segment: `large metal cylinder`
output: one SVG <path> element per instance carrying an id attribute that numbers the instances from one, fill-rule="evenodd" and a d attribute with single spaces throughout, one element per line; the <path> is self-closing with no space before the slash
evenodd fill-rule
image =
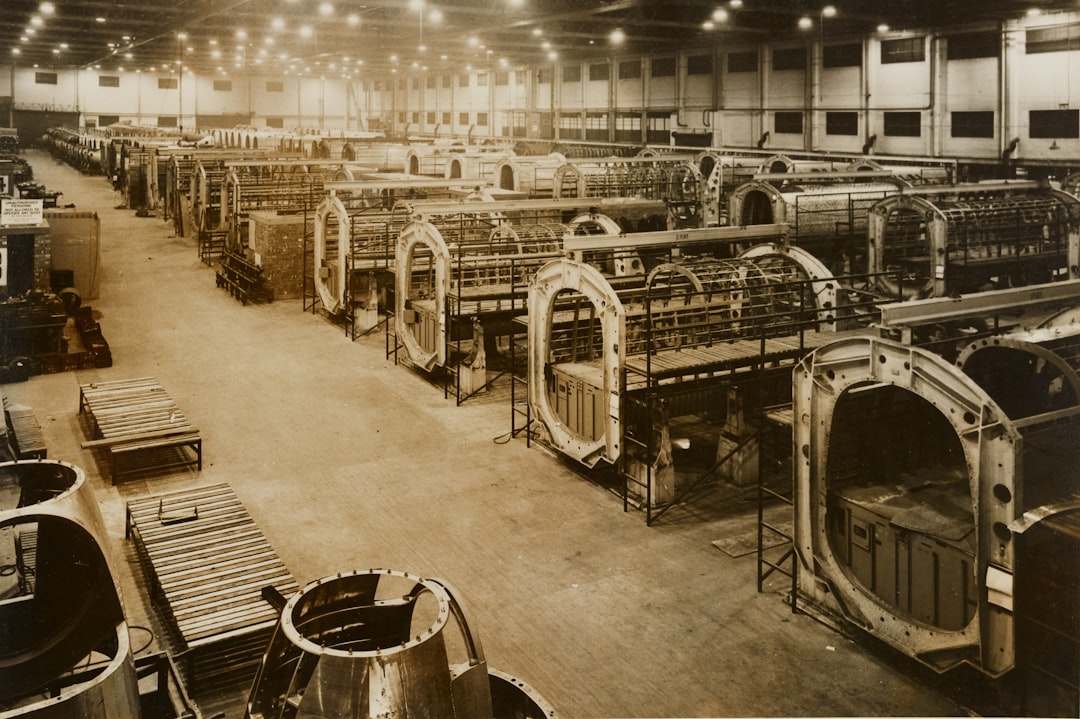
<path id="1" fill-rule="evenodd" d="M 0 464 L 0 541 L 4 554 L 14 558 L 12 570 L 0 576 L 0 713 L 5 717 L 33 717 L 37 719 L 129 719 L 139 716 L 140 708 L 136 674 L 117 580 L 107 550 L 109 541 L 98 507 L 81 469 L 63 461 L 41 460 Z"/>
<path id="2" fill-rule="evenodd" d="M 257 674 L 247 703 L 247 719 L 363 719 L 381 717 L 493 719 L 501 716 L 534 719 L 555 714 L 534 692 L 513 691 L 517 681 L 492 681 L 478 636 L 469 626 L 460 597 L 444 583 L 387 568 L 342 573 L 310 583 L 288 600 Z M 493 698 L 511 694 L 510 706 L 494 707 Z"/>

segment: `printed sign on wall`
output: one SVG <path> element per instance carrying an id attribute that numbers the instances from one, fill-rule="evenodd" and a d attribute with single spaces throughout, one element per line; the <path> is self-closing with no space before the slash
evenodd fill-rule
<path id="1" fill-rule="evenodd" d="M 11 199 L 5 198 L 0 200 L 0 226 L 15 226 L 40 225 L 43 221 L 43 199 Z"/>

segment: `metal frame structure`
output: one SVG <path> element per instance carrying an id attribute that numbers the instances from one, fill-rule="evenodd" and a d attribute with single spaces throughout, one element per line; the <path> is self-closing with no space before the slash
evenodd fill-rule
<path id="1" fill-rule="evenodd" d="M 908 297 L 937 297 L 1080 277 L 1080 197 L 1033 182 L 1022 181 L 907 188 L 873 205 L 868 218 L 868 263 L 873 272 L 895 267 L 904 269 Z"/>

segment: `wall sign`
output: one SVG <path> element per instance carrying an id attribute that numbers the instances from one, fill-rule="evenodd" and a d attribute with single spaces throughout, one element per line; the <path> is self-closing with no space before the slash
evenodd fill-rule
<path id="1" fill-rule="evenodd" d="M 2 198 L 0 202 L 0 226 L 15 226 L 40 225 L 43 221 L 43 199 L 14 199 Z"/>

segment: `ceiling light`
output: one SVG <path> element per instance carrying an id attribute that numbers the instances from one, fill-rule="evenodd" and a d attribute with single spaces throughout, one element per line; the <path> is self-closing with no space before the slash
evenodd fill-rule
<path id="1" fill-rule="evenodd" d="M 723 8 L 717 8 L 712 12 L 711 19 L 715 22 L 726 22 L 729 18 L 729 14 L 727 10 Z"/>
<path id="2" fill-rule="evenodd" d="M 25 35 L 24 35 L 20 37 L 20 41 L 25 43 L 28 42 L 29 42 L 29 37 Z"/>
<path id="3" fill-rule="evenodd" d="M 216 39 L 213 39 L 209 40 L 209 45 L 214 46 L 215 46 L 219 43 L 218 42 Z"/>
<path id="4" fill-rule="evenodd" d="M 220 59 L 221 57 L 221 52 L 218 50 L 213 50 L 210 56 L 214 59 Z"/>
<path id="5" fill-rule="evenodd" d="M 409 8 L 414 11 L 418 12 L 422 10 L 424 6 L 424 0 L 409 0 Z"/>
<path id="6" fill-rule="evenodd" d="M 328 2 L 322 2 L 319 6 L 319 13 L 324 16 L 330 16 L 334 14 L 334 7 L 332 3 Z"/>
<path id="7" fill-rule="evenodd" d="M 468 44 L 472 47 L 476 47 L 479 45 L 479 41 L 477 37 L 473 36 L 468 38 Z"/>
<path id="8" fill-rule="evenodd" d="M 22 51 L 18 48 L 12 48 L 11 54 L 16 55 L 20 55 Z"/>
<path id="9" fill-rule="evenodd" d="M 357 13 L 353 13 L 347 16 L 347 23 L 351 26 L 355 26 L 359 25 L 360 21 L 360 17 Z"/>
<path id="10" fill-rule="evenodd" d="M 183 32 L 179 32 L 177 36 L 178 40 L 183 41 L 187 39 L 187 34 Z"/>
<path id="11" fill-rule="evenodd" d="M 812 28 L 813 24 L 812 20 L 807 16 L 801 16 L 798 21 L 798 25 L 799 29 L 803 30 L 807 30 Z"/>
<path id="12" fill-rule="evenodd" d="M 247 35 L 246 30 L 240 29 L 236 31 L 235 36 L 237 39 L 242 40 L 247 39 Z"/>
<path id="13" fill-rule="evenodd" d="M 833 5 L 827 5 L 822 8 L 821 14 L 825 18 L 834 18 L 837 14 L 837 8 Z"/>
<path id="14" fill-rule="evenodd" d="M 286 24 L 284 19 L 280 17 L 274 17 L 271 21 L 271 25 L 272 29 L 281 31 L 285 28 Z"/>
<path id="15" fill-rule="evenodd" d="M 426 52 L 427 48 L 427 46 L 422 44 L 418 46 L 418 52 L 422 53 Z"/>
<path id="16" fill-rule="evenodd" d="M 518 8 L 524 6 L 524 0 L 508 0 L 508 4 L 512 7 Z"/>
<path id="17" fill-rule="evenodd" d="M 98 23 L 104 23 L 106 22 L 106 18 L 101 16 L 99 16 L 94 19 Z"/>
<path id="18" fill-rule="evenodd" d="M 31 36 L 36 35 L 36 30 L 33 28 L 26 28 L 25 30 L 25 34 Z"/>
<path id="19" fill-rule="evenodd" d="M 877 26 L 877 32 L 883 34 L 889 32 L 890 28 L 889 24 L 882 23 Z"/>
<path id="20" fill-rule="evenodd" d="M 54 48 L 52 51 L 53 54 L 60 54 L 60 49 L 58 48 Z"/>
<path id="21" fill-rule="evenodd" d="M 533 35 L 538 37 L 542 35 L 543 33 L 542 29 L 539 27 L 537 27 L 532 30 Z"/>
<path id="22" fill-rule="evenodd" d="M 133 54 L 129 52 L 124 54 L 125 59 L 133 59 Z"/>
<path id="23" fill-rule="evenodd" d="M 43 19 L 37 16 L 32 16 L 30 19 L 30 24 L 35 27 L 43 27 L 44 23 Z"/>
<path id="24" fill-rule="evenodd" d="M 1041 9 L 1036 7 L 1031 7 L 1033 8 L 1028 9 L 1026 14 L 1030 17 L 1036 17 L 1041 15 Z"/>
<path id="25" fill-rule="evenodd" d="M 617 45 L 621 44 L 625 41 L 626 37 L 624 31 L 618 28 L 616 28 L 610 33 L 609 38 L 610 42 Z"/>
<path id="26" fill-rule="evenodd" d="M 55 10 L 55 5 L 51 2 L 42 2 L 39 7 L 39 11 L 44 15 L 50 15 L 54 14 Z"/>
<path id="27" fill-rule="evenodd" d="M 69 48 L 69 44 L 67 43 L 60 43 L 59 47 L 62 49 L 67 49 Z"/>
<path id="28" fill-rule="evenodd" d="M 431 23 L 437 24 L 442 22 L 444 16 L 441 10 L 435 8 L 429 13 L 428 18 Z"/>
<path id="29" fill-rule="evenodd" d="M 312 26 L 304 25 L 299 28 L 299 33 L 302 38 L 308 38 L 312 37 L 314 32 Z"/>
<path id="30" fill-rule="evenodd" d="M 541 48 L 544 50 L 550 50 L 551 48 L 551 44 L 549 41 L 545 41 L 541 43 Z"/>
<path id="31" fill-rule="evenodd" d="M 702 29 L 709 31 L 715 29 L 715 24 L 712 20 L 707 20 L 702 23 Z"/>
<path id="32" fill-rule="evenodd" d="M 558 53 L 554 51 L 552 51 L 548 53 L 548 59 L 551 61 L 556 61 L 558 58 Z"/>

